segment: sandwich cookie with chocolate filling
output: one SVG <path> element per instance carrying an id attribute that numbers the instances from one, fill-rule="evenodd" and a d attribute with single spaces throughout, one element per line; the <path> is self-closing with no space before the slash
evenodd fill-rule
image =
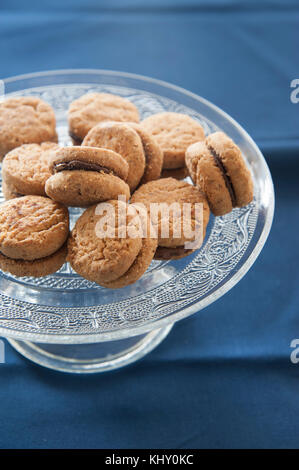
<path id="1" fill-rule="evenodd" d="M 132 196 L 131 203 L 135 205 L 143 204 L 147 209 L 150 214 L 152 223 L 157 233 L 158 239 L 158 247 L 155 255 L 155 259 L 178 259 L 188 255 L 200 247 L 204 239 L 209 218 L 209 208 L 205 197 L 201 191 L 188 183 L 171 178 L 165 178 L 142 185 Z M 188 242 L 195 242 L 196 247 L 188 245 Z M 158 212 L 156 204 L 163 204 Z M 188 210 L 184 209 L 186 202 L 188 205 Z"/>
<path id="2" fill-rule="evenodd" d="M 49 155 L 60 147 L 56 143 L 46 142 L 41 144 L 25 144 L 9 152 L 4 158 L 2 166 L 2 188 L 5 198 L 9 199 L 23 195 L 37 195 L 46 196 L 45 189 L 45 184 L 47 180 L 51 175 L 49 168 Z"/>
<path id="3" fill-rule="evenodd" d="M 219 216 L 223 215 L 231 211 L 235 207 L 241 207 L 245 206 L 251 202 L 253 198 L 253 183 L 250 171 L 247 167 L 239 147 L 223 132 L 216 132 L 211 134 L 202 142 L 195 143 L 188 148 L 186 154 L 186 163 L 194 183 L 198 187 L 204 192 L 209 202 L 210 208 L 214 215 Z"/>
<path id="4" fill-rule="evenodd" d="M 129 167 L 128 176 L 126 181 L 130 188 L 131 193 L 135 190 L 144 174 L 146 161 L 142 142 L 137 132 L 129 125 L 123 123 L 113 122 L 106 122 L 96 126 L 91 129 L 85 138 L 82 145 L 86 146 L 106 148 L 118 153 L 127 161 Z"/>
<path id="5" fill-rule="evenodd" d="M 48 141 L 57 142 L 56 121 L 54 111 L 50 105 L 39 98 L 29 96 L 25 97 L 20 97 L 10 98 L 0 103 L 0 160 L 11 150 L 23 144 L 47 142 Z"/>
<path id="6" fill-rule="evenodd" d="M 142 232 L 144 217 L 150 222 L 146 212 L 137 212 L 124 202 L 112 200 L 89 208 L 79 217 L 68 241 L 68 260 L 75 271 L 85 278 L 107 288 L 120 288 L 135 282 L 143 275 L 153 258 L 157 245 L 157 237 L 151 237 L 151 230 Z"/>
<path id="7" fill-rule="evenodd" d="M 163 153 L 159 146 L 153 137 L 147 132 L 143 128 L 139 123 L 127 122 L 121 125 L 132 128 L 138 135 L 141 141 L 143 148 L 145 159 L 145 167 L 143 175 L 139 184 L 143 184 L 149 181 L 155 180 L 160 178 L 163 162 Z M 106 123 L 102 126 L 107 127 L 113 124 L 113 123 Z M 119 149 L 123 151 L 124 155 L 127 155 L 126 149 Z M 119 127 L 120 123 L 117 123 L 116 130 L 120 128 Z M 85 142 L 88 142 L 88 139 L 86 138 Z M 93 142 L 92 138 L 90 142 Z M 96 133 L 94 131 L 94 136 Z"/>
<path id="8" fill-rule="evenodd" d="M 128 173 L 128 164 L 118 153 L 105 149 L 82 146 L 80 147 L 65 147 L 53 153 L 50 162 L 50 170 L 52 175 L 47 181 L 45 186 L 46 194 L 53 199 L 66 205 L 84 207 L 103 201 L 111 199 L 117 199 L 120 195 L 124 196 L 127 201 L 130 196 L 130 192 L 129 187 L 126 181 Z"/>
<path id="9" fill-rule="evenodd" d="M 69 133 L 75 145 L 80 145 L 90 129 L 99 123 L 105 121 L 117 121 L 124 122 L 126 121 L 139 122 L 139 111 L 133 103 L 126 99 L 116 95 L 105 93 L 87 93 L 71 103 L 68 111 Z"/>
<path id="10" fill-rule="evenodd" d="M 48 198 L 40 196 L 24 196 L 17 199 L 13 199 L 5 202 L 0 205 L 0 269 L 11 273 L 17 276 L 31 276 L 38 277 L 47 275 L 56 272 L 64 264 L 66 257 L 66 240 L 68 236 L 69 228 L 69 218 L 67 208 L 55 202 Z"/>
<path id="11" fill-rule="evenodd" d="M 189 116 L 184 114 L 171 112 L 165 112 L 152 115 L 141 122 L 142 127 L 154 138 L 163 152 L 163 170 L 168 170 L 168 176 L 180 176 L 183 174 L 174 171 L 176 170 L 185 168 L 185 152 L 189 145 L 193 143 L 205 139 L 204 131 L 201 125 Z M 173 174 L 171 172 L 173 169 Z"/>

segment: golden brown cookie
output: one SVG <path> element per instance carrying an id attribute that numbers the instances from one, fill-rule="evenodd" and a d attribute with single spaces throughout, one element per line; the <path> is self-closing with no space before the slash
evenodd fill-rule
<path id="1" fill-rule="evenodd" d="M 117 121 L 124 122 L 126 121 L 139 122 L 139 111 L 133 103 L 126 99 L 116 95 L 104 93 L 89 93 L 82 96 L 70 104 L 68 115 L 69 127 L 69 132 L 75 144 L 80 145 L 90 129 L 101 122 L 106 121 Z"/>
<path id="2" fill-rule="evenodd" d="M 29 195 L 38 195 L 45 196 L 45 183 L 51 175 L 49 168 L 49 154 L 55 150 L 60 149 L 57 144 L 49 142 L 38 144 L 25 144 L 10 151 L 4 158 L 2 166 L 2 180 L 5 184 L 6 191 L 11 188 L 10 194 Z"/>
<path id="3" fill-rule="evenodd" d="M 204 139 L 204 131 L 201 125 L 196 121 L 187 115 L 178 113 L 168 112 L 162 112 L 150 116 L 141 122 L 142 126 L 155 139 L 162 150 L 164 155 L 163 165 L 163 169 L 175 169 L 185 167 L 185 152 L 188 146 L 193 143 Z"/>
<path id="4" fill-rule="evenodd" d="M 144 242 L 140 231 L 140 218 L 128 210 L 128 205 L 121 201 L 110 201 L 87 208 L 77 221 L 68 242 L 68 260 L 76 272 L 87 279 L 107 287 L 121 287 L 135 281 L 143 273 L 150 262 L 154 252 L 153 244 L 148 241 Z"/>
<path id="5" fill-rule="evenodd" d="M 153 229 L 151 222 L 146 210 L 145 211 L 139 210 L 136 214 L 141 217 L 146 225 L 146 231 L 142 239 L 142 245 L 140 250 L 132 265 L 130 267 L 127 272 L 115 280 L 108 282 L 102 282 L 101 285 L 108 288 L 121 288 L 131 284 L 135 282 L 142 276 L 149 266 L 156 252 L 157 246 L 158 241 Z M 133 206 L 129 206 L 130 209 Z"/>
<path id="6" fill-rule="evenodd" d="M 131 199 L 131 204 L 143 204 L 150 213 L 152 222 L 158 233 L 158 245 L 157 258 L 160 253 L 160 258 L 166 259 L 165 253 L 168 253 L 169 258 L 177 258 L 188 255 L 194 249 L 187 243 L 193 241 L 195 236 L 195 229 L 199 230 L 199 225 L 202 230 L 202 237 L 198 241 L 195 249 L 198 249 L 204 238 L 209 218 L 209 209 L 208 204 L 202 192 L 188 183 L 171 178 L 165 178 L 142 185 L 133 195 Z M 184 203 L 186 212 L 184 216 Z M 199 231 L 196 236 L 200 236 Z M 160 249 L 162 246 L 165 250 Z M 164 256 L 161 255 L 163 251 Z"/>
<path id="7" fill-rule="evenodd" d="M 20 277 L 28 276 L 35 277 L 39 277 L 46 276 L 53 273 L 57 271 L 62 267 L 66 260 L 67 251 L 67 247 L 66 243 L 53 254 L 46 257 L 33 260 L 14 259 L 7 257 L 0 252 L 0 268 L 2 271 L 9 272 L 14 275 Z"/>
<path id="8" fill-rule="evenodd" d="M 56 121 L 54 112 L 51 106 L 39 98 L 29 96 L 23 97 L 9 98 L 0 104 L 0 157 L 1 159 L 11 150 L 23 144 L 47 142 L 45 141 L 57 142 L 56 125 Z"/>
<path id="9" fill-rule="evenodd" d="M 130 196 L 129 185 L 125 182 L 128 174 L 128 164 L 122 156 L 117 153 L 107 149 L 91 147 L 81 146 L 79 147 L 68 147 L 62 148 L 53 153 L 50 159 L 50 169 L 52 176 L 47 180 L 45 189 L 48 196 L 57 201 L 69 206 L 78 206 L 83 207 L 111 199 L 116 199 L 122 194 L 127 201 Z"/>
<path id="10" fill-rule="evenodd" d="M 59 249 L 67 239 L 69 227 L 68 210 L 63 206 L 47 198 L 40 196 L 24 196 L 19 198 L 10 200 L 5 202 L 0 205 L 0 252 L 4 255 L 10 258 L 30 261 L 51 255 Z"/>
<path id="11" fill-rule="evenodd" d="M 186 163 L 193 181 L 205 194 L 208 200 L 211 210 L 214 215 L 223 215 L 229 212 L 235 207 L 243 207 L 252 201 L 253 197 L 253 183 L 250 171 L 247 167 L 239 148 L 224 132 L 215 132 L 207 137 L 204 142 L 199 142 L 192 145 L 187 149 L 186 156 Z"/>
<path id="12" fill-rule="evenodd" d="M 126 160 L 129 166 L 128 176 L 126 181 L 130 188 L 131 192 L 133 192 L 140 182 L 145 170 L 145 157 L 142 143 L 140 138 L 136 131 L 131 127 L 123 123 L 111 122 L 106 122 L 96 126 L 91 129 L 83 141 L 82 145 L 86 146 L 106 148 L 118 153 Z"/>

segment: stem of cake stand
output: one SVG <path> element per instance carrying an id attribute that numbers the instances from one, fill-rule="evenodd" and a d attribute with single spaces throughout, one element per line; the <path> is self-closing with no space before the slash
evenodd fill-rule
<path id="1" fill-rule="evenodd" d="M 151 351 L 162 342 L 172 328 L 173 324 L 162 328 L 153 330 L 149 333 L 124 339 L 97 343 L 83 344 L 60 344 L 38 343 L 23 341 L 7 338 L 10 344 L 22 355 L 35 363 L 48 368 L 63 372 L 76 373 L 97 373 L 112 370 L 126 366 L 140 359 Z"/>

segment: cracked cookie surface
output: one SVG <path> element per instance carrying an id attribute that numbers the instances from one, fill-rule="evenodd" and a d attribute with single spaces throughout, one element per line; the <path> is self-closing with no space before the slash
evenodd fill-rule
<path id="1" fill-rule="evenodd" d="M 38 195 L 45 196 L 45 184 L 47 180 L 51 175 L 49 167 L 49 156 L 51 152 L 59 148 L 57 144 L 49 142 L 38 144 L 25 144 L 9 152 L 4 158 L 2 166 L 2 177 L 7 187 L 12 189 L 12 193 L 24 195 Z"/>
<path id="2" fill-rule="evenodd" d="M 56 121 L 54 112 L 52 108 L 49 104 L 38 98 L 29 96 L 23 97 L 10 98 L 0 103 L 0 158 L 2 158 L 11 150 L 24 144 L 47 142 L 45 141 L 57 142 L 56 125 Z"/>
<path id="3" fill-rule="evenodd" d="M 183 247 L 187 241 L 191 241 L 194 236 L 194 231 L 197 223 L 202 225 L 202 233 L 204 239 L 207 224 L 209 219 L 209 208 L 205 197 L 202 192 L 189 183 L 170 178 L 165 178 L 142 185 L 133 195 L 131 201 L 132 204 L 143 204 L 151 214 L 153 224 L 158 234 L 158 243 L 159 247 L 157 251 L 162 247 L 169 248 L 174 248 Z M 152 203 L 159 204 L 164 204 L 167 209 L 164 213 L 163 207 L 153 216 Z M 188 220 L 184 220 L 183 213 L 185 203 L 189 203 L 190 213 Z M 177 251 L 168 252 L 175 257 L 185 256 L 191 252 L 180 249 L 179 256 Z M 196 203 L 202 204 L 202 214 L 196 212 Z M 166 237 L 162 232 L 168 225 L 168 233 Z M 174 210 L 172 213 L 172 204 Z"/>
<path id="4" fill-rule="evenodd" d="M 137 281 L 145 272 L 153 259 L 156 252 L 157 246 L 158 241 L 156 236 L 154 236 L 154 230 L 151 224 L 151 222 L 146 210 L 142 211 L 137 211 L 136 214 L 141 220 L 141 224 L 147 224 L 141 226 L 146 227 L 142 239 L 142 245 L 140 250 L 132 265 L 130 267 L 124 274 L 113 281 L 107 282 L 102 282 L 102 286 L 109 288 L 119 288 L 124 287 Z M 131 210 L 132 205 L 128 206 Z"/>
<path id="5" fill-rule="evenodd" d="M 107 122 L 98 125 L 92 128 L 83 141 L 83 146 L 99 147 L 111 150 L 121 155 L 127 162 L 129 166 L 128 176 L 126 181 L 130 188 L 131 192 L 133 192 L 140 182 L 145 170 L 145 156 L 143 146 L 140 138 L 137 132 L 131 127 L 125 123 Z"/>
<path id="6" fill-rule="evenodd" d="M 161 113 L 153 114 L 141 122 L 142 127 L 156 140 L 163 152 L 163 169 L 175 169 L 185 167 L 185 152 L 189 145 L 205 138 L 203 127 L 199 123 L 187 115 L 173 112 L 163 112 Z"/>
<path id="7" fill-rule="evenodd" d="M 139 253 L 142 248 L 142 237 L 132 238 L 125 230 L 129 225 L 134 229 L 138 229 L 137 224 L 134 220 L 134 215 L 130 215 L 127 210 L 128 205 L 121 201 L 112 201 L 89 207 L 78 219 L 72 232 L 68 242 L 68 260 L 75 271 L 85 278 L 101 285 L 116 280 L 125 274 L 133 264 Z"/>
<path id="8" fill-rule="evenodd" d="M 9 258 L 25 260 L 33 260 L 51 255 L 59 249 L 67 239 L 69 227 L 68 209 L 48 198 L 40 196 L 24 196 L 19 198 L 9 200 L 0 205 L 0 252 Z"/>
<path id="9" fill-rule="evenodd" d="M 92 127 L 104 121 L 117 121 L 124 122 L 126 121 L 139 122 L 139 114 L 138 110 L 134 104 L 125 98 L 115 95 L 107 93 L 89 93 L 82 96 L 70 104 L 68 114 L 68 118 L 70 134 L 79 145 Z"/>

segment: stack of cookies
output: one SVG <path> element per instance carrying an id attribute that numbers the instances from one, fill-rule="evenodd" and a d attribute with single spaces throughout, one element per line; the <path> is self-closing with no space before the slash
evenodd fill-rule
<path id="1" fill-rule="evenodd" d="M 56 272 L 67 260 L 78 274 L 107 288 L 119 288 L 133 283 L 141 277 L 153 259 L 169 260 L 185 257 L 199 248 L 203 242 L 211 211 L 215 216 L 224 215 L 236 207 L 247 205 L 253 199 L 253 184 L 250 172 L 237 145 L 223 131 L 205 136 L 204 130 L 199 122 L 184 114 L 169 112 L 154 114 L 141 121 L 137 107 L 132 102 L 119 96 L 103 93 L 89 93 L 72 102 L 68 112 L 69 133 L 74 146 L 63 147 L 58 144 L 54 111 L 47 103 L 35 97 L 11 98 L 0 104 L 0 156 L 2 160 L 2 190 L 6 201 L 0 205 L 0 268 L 17 276 L 43 276 Z M 70 234 L 68 208 L 73 206 L 85 208 Z M 189 212 L 188 225 L 184 217 L 186 206 Z M 190 175 L 194 184 L 181 180 Z M 158 211 L 152 211 L 153 206 L 158 207 Z"/>

